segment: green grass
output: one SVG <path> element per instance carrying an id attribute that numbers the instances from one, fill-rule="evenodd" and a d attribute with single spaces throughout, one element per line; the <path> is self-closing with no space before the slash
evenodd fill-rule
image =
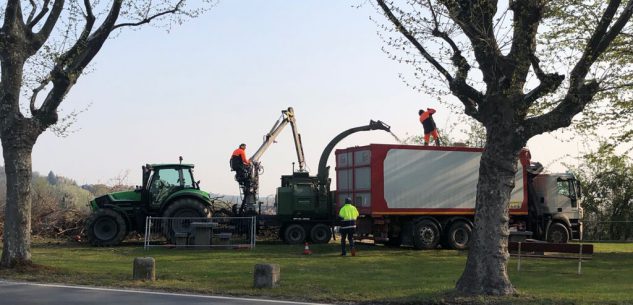
<path id="1" fill-rule="evenodd" d="M 577 275 L 577 260 L 545 259 L 522 259 L 521 272 L 517 272 L 517 260 L 513 257 L 508 266 L 509 276 L 520 294 L 507 298 L 465 298 L 453 294 L 454 283 L 462 273 L 466 258 L 466 253 L 448 250 L 424 251 L 390 248 L 361 244 L 358 257 L 340 257 L 338 244 L 311 245 L 314 254 L 309 256 L 302 255 L 303 245 L 260 244 L 253 250 L 212 250 L 152 249 L 146 252 L 139 244 L 110 248 L 97 248 L 73 244 L 33 243 L 33 261 L 39 266 L 20 272 L 0 270 L 0 277 L 7 279 L 115 287 L 127 287 L 213 294 L 251 296 L 330 302 L 402 303 L 481 304 L 627 304 L 633 303 L 633 244 L 596 244 L 593 259 L 583 262 L 583 275 Z M 258 263 L 275 263 L 281 266 L 281 287 L 276 289 L 251 289 L 254 265 Z M 133 258 L 150 255 L 156 259 L 158 280 L 154 282 L 132 281 L 131 276 Z"/>

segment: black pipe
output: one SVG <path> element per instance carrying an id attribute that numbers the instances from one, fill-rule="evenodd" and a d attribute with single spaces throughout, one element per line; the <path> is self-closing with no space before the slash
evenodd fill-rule
<path id="1" fill-rule="evenodd" d="M 318 168 L 318 172 L 317 176 L 319 184 L 322 187 L 328 185 L 329 173 L 329 168 L 327 165 L 327 161 L 331 152 L 338 143 L 344 138 L 354 133 L 361 131 L 380 130 L 384 130 L 390 133 L 390 126 L 381 121 L 376 121 L 370 120 L 369 125 L 361 126 L 349 129 L 341 133 L 328 143 L 321 155 Z"/>

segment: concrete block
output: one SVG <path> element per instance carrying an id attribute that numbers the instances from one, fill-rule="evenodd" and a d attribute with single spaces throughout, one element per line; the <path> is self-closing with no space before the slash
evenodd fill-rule
<path id="1" fill-rule="evenodd" d="M 278 287 L 280 279 L 280 266 L 277 264 L 256 264 L 254 271 L 254 288 L 273 288 Z"/>
<path id="2" fill-rule="evenodd" d="M 213 228 L 217 227 L 217 223 L 205 222 L 191 222 L 191 226 L 194 232 L 194 242 L 196 246 L 211 246 L 211 236 Z"/>
<path id="3" fill-rule="evenodd" d="M 133 270 L 133 280 L 140 280 L 155 281 L 156 279 L 155 263 L 155 259 L 151 257 L 138 257 L 134 259 Z"/>
<path id="4" fill-rule="evenodd" d="M 176 242 L 176 246 L 184 246 L 188 244 L 188 242 L 189 234 L 184 232 L 178 232 L 174 234 Z"/>

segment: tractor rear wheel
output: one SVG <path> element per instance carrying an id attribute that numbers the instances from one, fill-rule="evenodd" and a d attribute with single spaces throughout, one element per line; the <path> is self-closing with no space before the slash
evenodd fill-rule
<path id="1" fill-rule="evenodd" d="M 169 243 L 175 244 L 176 240 L 176 234 L 181 233 L 190 234 L 190 226 L 192 221 L 191 218 L 210 218 L 210 212 L 206 205 L 199 201 L 191 198 L 182 198 L 176 200 L 166 208 L 162 217 L 173 218 L 166 221 L 163 227 L 164 233 Z"/>
<path id="2" fill-rule="evenodd" d="M 86 223 L 87 233 L 87 238 L 91 245 L 98 246 L 114 246 L 120 244 L 127 235 L 127 226 L 125 220 L 121 214 L 114 210 L 106 208 L 104 209 L 100 209 L 94 212 L 89 218 Z"/>

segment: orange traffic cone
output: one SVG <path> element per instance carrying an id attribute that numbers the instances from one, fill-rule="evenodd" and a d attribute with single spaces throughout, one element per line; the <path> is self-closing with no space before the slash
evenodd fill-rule
<path id="1" fill-rule="evenodd" d="M 305 255 L 309 255 L 313 253 L 312 252 L 309 248 L 309 246 L 308 242 L 305 242 L 303 254 Z"/>

